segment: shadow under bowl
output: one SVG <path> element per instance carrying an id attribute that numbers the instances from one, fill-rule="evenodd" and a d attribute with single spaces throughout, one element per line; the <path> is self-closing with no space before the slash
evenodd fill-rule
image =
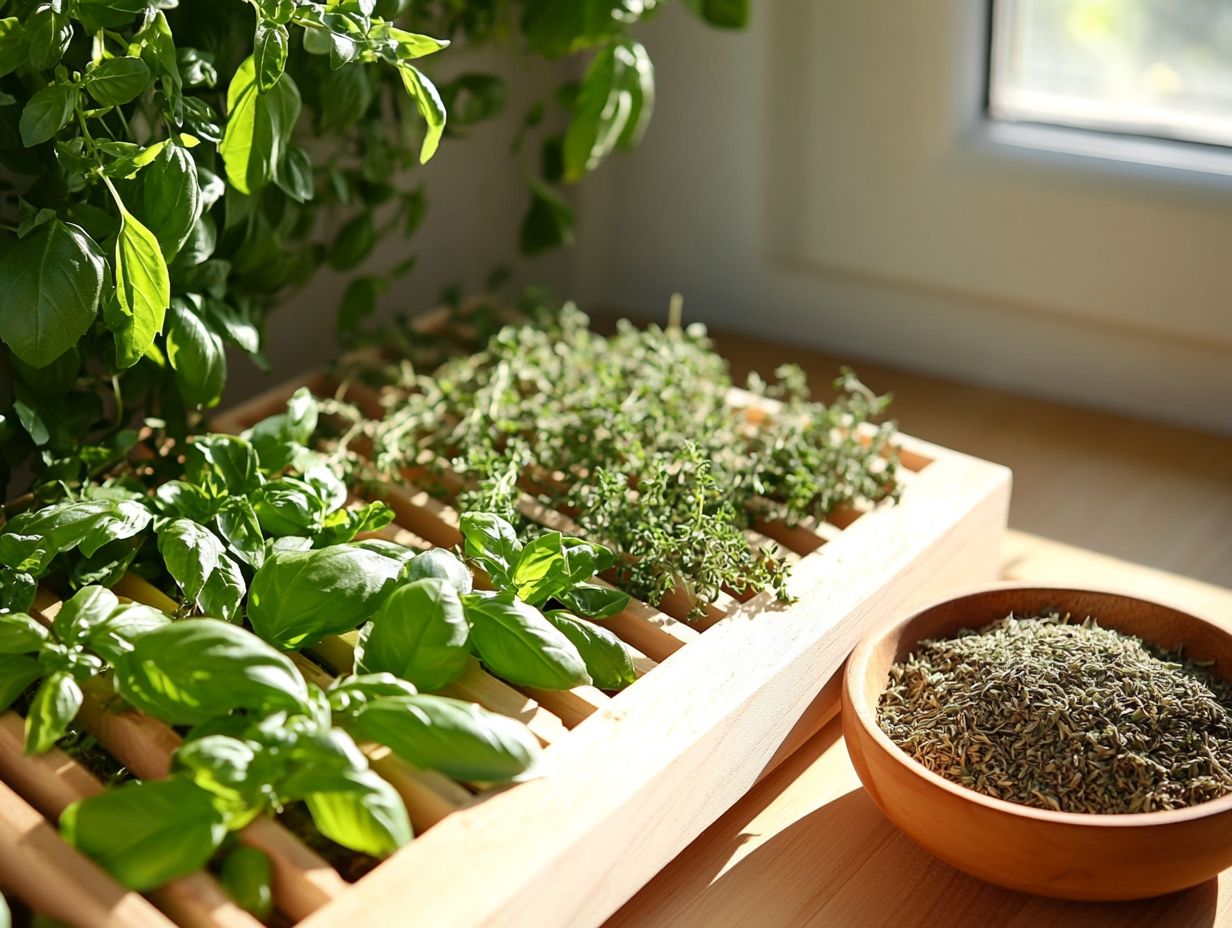
<path id="1" fill-rule="evenodd" d="M 842 725 L 850 756 L 865 789 L 889 820 L 917 844 L 956 868 L 994 884 L 1029 893 L 1076 900 L 1123 900 L 1156 896 L 1194 886 L 1232 865 L 1232 795 L 1181 809 L 1146 813 L 1100 814 L 1053 812 L 993 798 L 959 785 L 929 771 L 892 742 L 876 723 L 877 705 L 893 663 L 906 657 L 920 640 L 950 636 L 964 628 L 980 628 L 1009 614 L 1035 615 L 1054 608 L 1079 620 L 1092 615 L 1102 626 L 1136 636 L 1171 651 L 1181 646 L 1189 659 L 1214 662 L 1213 671 L 1232 682 L 1232 634 L 1210 622 L 1169 607 L 1110 592 L 1002 585 L 939 602 L 900 622 L 873 632 L 856 647 L 847 663 L 842 696 Z"/>

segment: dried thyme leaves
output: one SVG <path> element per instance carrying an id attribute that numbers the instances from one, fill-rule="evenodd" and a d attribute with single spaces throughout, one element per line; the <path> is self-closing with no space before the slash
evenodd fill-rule
<path id="1" fill-rule="evenodd" d="M 427 471 L 416 480 L 431 487 L 433 474 L 444 481 L 449 471 L 464 482 L 455 506 L 498 513 L 534 534 L 517 513 L 519 494 L 529 493 L 547 508 L 570 513 L 582 534 L 619 553 L 616 582 L 633 595 L 657 605 L 671 591 L 683 588 L 698 615 L 724 588 L 738 592 L 770 589 L 786 600 L 787 564 L 774 546 L 750 543 L 746 531 L 762 520 L 794 523 L 823 516 L 841 504 L 872 505 L 898 495 L 892 424 L 873 425 L 888 405 L 847 372 L 836 385 L 839 395 L 827 405 L 812 400 L 802 371 L 780 367 L 773 385 L 754 379 L 749 388 L 772 402 L 776 411 L 756 425 L 728 402 L 733 384 L 725 362 L 714 350 L 703 326 L 638 329 L 625 321 L 611 337 L 591 331 L 587 317 L 571 305 L 539 307 L 529 322 L 500 328 L 479 351 L 453 358 L 425 374 L 406 364 L 393 382 L 384 381 L 387 415 L 369 435 L 378 470 L 388 474 L 409 466 Z"/>
<path id="2" fill-rule="evenodd" d="M 1100 627 L 1094 619 L 1072 624 L 1068 617 L 1054 613 L 1028 618 L 1009 616 L 978 631 L 965 631 L 955 638 L 922 641 L 906 660 L 891 667 L 890 684 L 879 700 L 878 722 L 889 737 L 924 766 L 949 780 L 997 798 L 1055 811 L 1098 813 L 1150 812 L 1198 804 L 1232 792 L 1232 687 L 1207 670 L 1128 635 Z"/>

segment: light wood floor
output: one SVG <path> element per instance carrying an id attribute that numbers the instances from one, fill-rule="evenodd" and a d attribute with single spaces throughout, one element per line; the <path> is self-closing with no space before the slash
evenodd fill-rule
<path id="1" fill-rule="evenodd" d="M 865 383 L 879 392 L 892 391 L 896 398 L 891 411 L 904 431 L 945 446 L 1010 466 L 1015 474 L 1010 527 L 1121 558 L 1232 588 L 1232 440 L 944 381 L 867 364 L 852 364 Z M 837 374 L 841 360 L 773 343 L 719 333 L 716 339 L 720 351 L 730 358 L 738 383 L 753 369 L 768 376 L 779 363 L 800 363 L 816 386 L 827 384 Z"/>

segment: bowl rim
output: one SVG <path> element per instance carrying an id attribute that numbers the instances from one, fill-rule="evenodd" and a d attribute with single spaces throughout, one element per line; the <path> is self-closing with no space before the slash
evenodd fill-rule
<path id="1" fill-rule="evenodd" d="M 969 588 L 924 602 L 907 615 L 874 628 L 862 638 L 849 657 L 844 671 L 843 688 L 847 703 L 855 709 L 855 722 L 880 750 L 909 772 L 958 799 L 984 807 L 990 811 L 1057 825 L 1105 828 L 1136 828 L 1174 825 L 1232 811 L 1232 793 L 1201 803 L 1176 809 L 1134 813 L 1090 813 L 1047 810 L 993 797 L 956 783 L 929 770 L 899 747 L 880 727 L 863 697 L 864 681 L 871 652 L 879 643 L 897 633 L 923 613 L 945 604 L 996 592 L 1039 592 L 1090 593 L 1117 597 L 1171 610 L 1232 640 L 1232 630 L 1181 608 L 1106 587 L 1053 586 L 1003 581 Z"/>

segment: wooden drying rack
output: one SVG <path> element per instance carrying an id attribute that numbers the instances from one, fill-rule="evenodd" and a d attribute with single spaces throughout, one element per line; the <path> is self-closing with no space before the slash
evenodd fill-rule
<path id="1" fill-rule="evenodd" d="M 793 605 L 778 604 L 769 592 L 740 598 L 724 592 L 699 620 L 687 621 L 688 597 L 670 594 L 658 608 L 636 601 L 602 624 L 634 649 L 639 680 L 617 695 L 587 685 L 558 693 L 511 686 L 472 663 L 464 677 L 441 692 L 523 721 L 545 747 L 546 776 L 507 788 L 486 790 L 408 765 L 381 747 L 368 750 L 374 769 L 402 794 L 417 834 L 416 840 L 352 884 L 274 819 L 259 819 L 238 834 L 241 841 L 267 852 L 274 864 L 274 901 L 283 923 L 308 928 L 499 925 L 570 928 L 598 924 L 746 791 L 833 717 L 838 708 L 834 688 L 825 689 L 862 630 L 932 588 L 995 578 L 1008 504 L 1010 477 L 1006 469 L 904 436 L 897 437 L 905 488 L 899 505 L 846 510 L 805 526 L 759 525 L 753 539 L 772 538 L 791 561 Z M 177 924 L 194 928 L 253 928 L 258 923 L 228 900 L 211 876 L 194 873 L 145 898 L 122 888 L 60 839 L 53 824 L 67 803 L 103 788 L 90 773 L 58 749 L 34 759 L 21 754 L 21 718 L 9 711 L 0 722 L 0 884 L 48 914 L 92 928 Z M 165 776 L 180 737 L 162 723 L 89 693 L 78 723 L 141 779 Z M 457 511 L 409 482 L 376 493 L 395 511 L 396 521 L 379 535 L 416 549 L 460 544 Z M 215 421 L 219 431 L 238 431 L 282 409 L 293 390 L 302 385 L 327 393 L 328 378 L 319 374 L 279 386 Z M 306 677 L 323 686 L 351 668 L 352 640 L 340 635 L 294 658 Z M 132 576 L 117 586 L 117 594 L 174 612 L 175 603 Z M 525 496 L 519 508 L 536 522 L 568 532 L 570 520 Z M 36 612 L 48 622 L 60 603 L 41 590 Z M 757 399 L 737 391 L 732 401 L 756 409 Z"/>

